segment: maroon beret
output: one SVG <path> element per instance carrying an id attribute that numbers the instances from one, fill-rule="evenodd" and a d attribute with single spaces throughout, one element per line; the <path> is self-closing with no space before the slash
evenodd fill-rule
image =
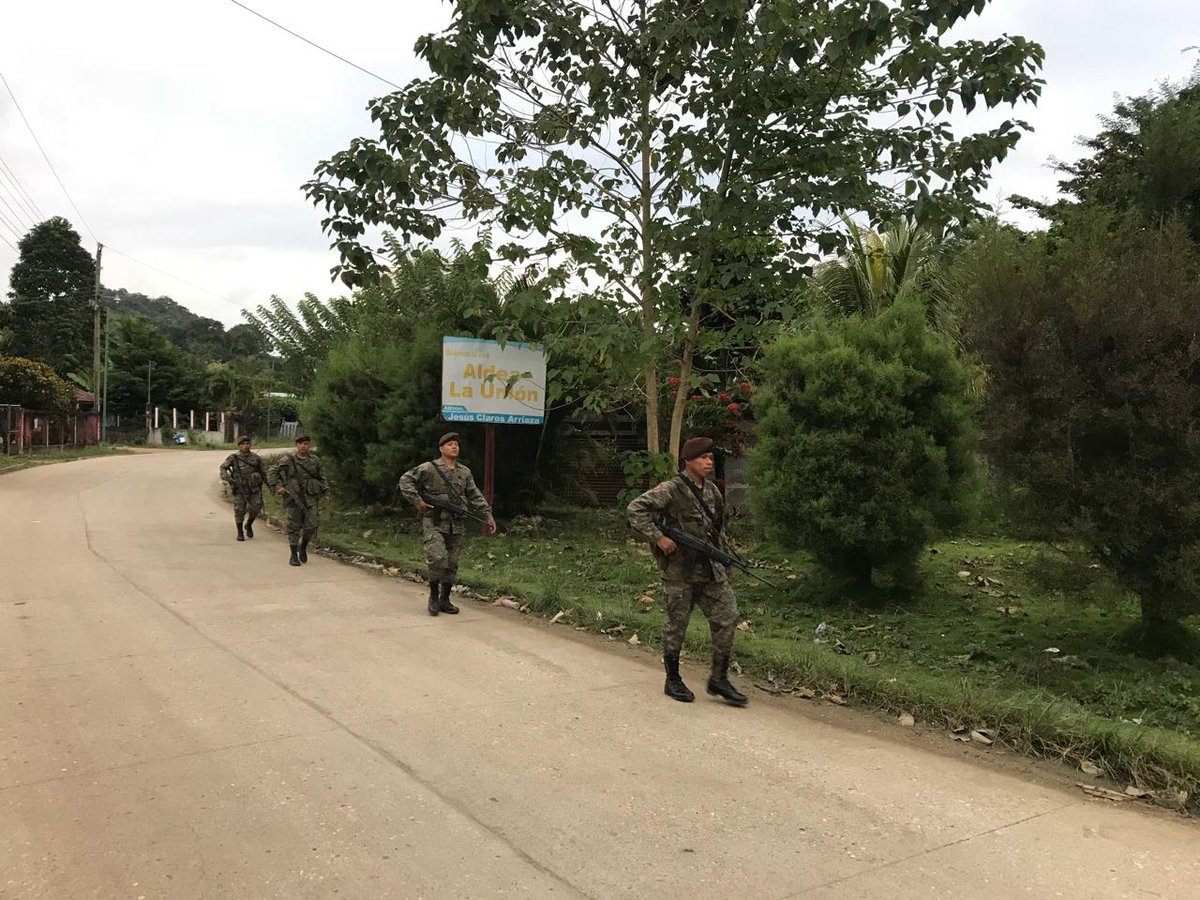
<path id="1" fill-rule="evenodd" d="M 705 437 L 693 437 L 684 442 L 681 453 L 682 460 L 689 461 L 712 451 L 714 446 L 714 442 L 711 438 Z"/>

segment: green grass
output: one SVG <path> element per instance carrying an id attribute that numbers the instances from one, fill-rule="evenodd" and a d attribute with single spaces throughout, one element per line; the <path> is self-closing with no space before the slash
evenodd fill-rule
<path id="1" fill-rule="evenodd" d="M 125 454 L 131 452 L 126 448 L 115 445 L 100 445 L 65 451 L 40 451 L 19 455 L 0 455 L 0 474 L 11 472 L 36 466 L 102 456 Z"/>
<path id="2" fill-rule="evenodd" d="M 894 712 L 907 711 L 929 725 L 990 728 L 1002 744 L 1033 755 L 1099 763 L 1111 776 L 1150 788 L 1200 789 L 1200 669 L 1172 660 L 1144 660 L 1123 652 L 1117 635 L 1137 617 L 1137 602 L 1082 552 L 1061 551 L 1037 543 L 991 538 L 950 540 L 933 546 L 922 562 L 924 582 L 919 596 L 907 597 L 881 590 L 858 594 L 819 569 L 808 556 L 761 543 L 744 548 L 778 589 L 734 575 L 744 627 L 737 635 L 734 654 L 745 675 L 785 691 L 800 686 Z M 458 580 L 488 595 L 514 595 L 543 617 L 567 610 L 566 621 L 620 639 L 656 644 L 662 625 L 658 571 L 643 543 L 633 540 L 617 510 L 548 509 L 535 535 L 470 539 L 463 553 Z M 372 555 L 414 572 L 424 568 L 415 516 L 335 505 L 323 518 L 322 542 L 345 551 Z M 701 615 L 693 617 L 684 652 L 698 659 L 708 656 L 708 631 Z"/>

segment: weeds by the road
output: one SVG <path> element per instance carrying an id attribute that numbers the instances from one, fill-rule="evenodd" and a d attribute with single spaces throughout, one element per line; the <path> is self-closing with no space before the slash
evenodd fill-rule
<path id="1" fill-rule="evenodd" d="M 1097 767 L 1115 779 L 1154 791 L 1200 790 L 1200 669 L 1171 660 L 1142 660 L 1121 651 L 1115 635 L 1138 615 L 1136 602 L 1084 554 L 1013 540 L 983 538 L 948 541 L 932 547 L 923 563 L 926 584 L 919 596 L 904 598 L 884 592 L 854 595 L 822 572 L 805 555 L 758 543 L 744 548 L 778 589 L 734 576 L 742 618 L 735 649 L 741 671 L 765 690 L 858 702 L 886 710 L 910 713 L 923 723 L 958 730 L 986 729 L 995 742 L 1029 754 Z M 488 596 L 513 596 L 534 613 L 615 639 L 654 647 L 662 625 L 658 573 L 645 546 L 632 538 L 617 510 L 552 509 L 538 521 L 513 523 L 507 534 L 470 540 L 464 552 L 458 580 Z M 421 542 L 412 513 L 334 506 L 324 517 L 321 542 L 344 552 L 367 554 L 414 573 L 423 569 Z M 708 630 L 700 615 L 693 618 L 684 651 L 700 660 L 708 654 Z"/>
<path id="2" fill-rule="evenodd" d="M 132 452 L 124 447 L 107 444 L 76 449 L 59 451 L 39 451 L 18 455 L 0 455 L 0 474 L 16 471 L 36 466 L 102 456 L 126 454 Z"/>

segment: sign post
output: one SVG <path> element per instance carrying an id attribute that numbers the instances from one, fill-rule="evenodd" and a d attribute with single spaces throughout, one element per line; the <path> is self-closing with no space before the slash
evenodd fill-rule
<path id="1" fill-rule="evenodd" d="M 539 345 L 509 342 L 502 346 L 495 341 L 464 337 L 444 336 L 442 360 L 442 418 L 449 422 L 472 422 L 485 424 L 484 471 L 484 494 L 490 506 L 494 495 L 495 425 L 542 425 L 545 416 L 546 368 L 544 349 Z"/>

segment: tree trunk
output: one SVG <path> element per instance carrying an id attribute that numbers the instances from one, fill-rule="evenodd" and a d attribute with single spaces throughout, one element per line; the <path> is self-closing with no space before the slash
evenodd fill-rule
<path id="1" fill-rule="evenodd" d="M 645 76 L 647 80 L 643 86 L 642 105 L 641 202 L 640 207 L 642 264 L 640 296 L 643 348 L 654 347 L 656 315 L 656 287 L 653 269 L 652 222 L 652 207 L 650 105 L 651 95 L 649 78 Z M 652 455 L 661 452 L 659 429 L 659 392 L 657 362 L 657 352 L 647 352 L 644 366 L 647 451 Z M 643 2 L 641 14 L 645 20 L 645 5 Z"/>

